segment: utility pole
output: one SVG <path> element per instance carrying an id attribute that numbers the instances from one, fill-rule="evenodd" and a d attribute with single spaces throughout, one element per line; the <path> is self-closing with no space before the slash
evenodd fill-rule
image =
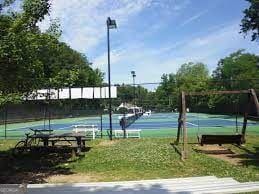
<path id="1" fill-rule="evenodd" d="M 108 17 L 106 22 L 107 26 L 107 40 L 108 56 L 108 76 L 109 92 L 109 116 L 110 132 L 110 140 L 112 140 L 112 111 L 111 102 L 112 104 L 111 95 L 111 84 L 110 67 L 110 35 L 109 30 L 112 29 L 117 28 L 116 22 L 115 20 L 111 20 L 110 17 Z"/>

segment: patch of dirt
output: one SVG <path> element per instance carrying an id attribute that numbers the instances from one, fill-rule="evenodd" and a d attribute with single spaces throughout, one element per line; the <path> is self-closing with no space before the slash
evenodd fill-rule
<path id="1" fill-rule="evenodd" d="M 29 184 L 40 183 L 47 183 L 45 179 L 50 176 L 55 176 L 55 174 L 61 174 L 64 172 L 57 172 L 53 171 L 52 173 L 48 172 L 17 172 L 14 174 L 5 174 L 4 176 L 0 176 L 0 181 L 1 183 L 10 184 L 25 183 Z M 69 175 L 73 173 L 69 173 L 65 172 L 68 176 Z"/>
<path id="2" fill-rule="evenodd" d="M 100 142 L 97 146 L 105 146 L 105 147 L 114 145 L 118 143 L 120 141 L 116 140 L 111 141 L 109 140 L 104 140 Z"/>
<path id="3" fill-rule="evenodd" d="M 71 175 L 75 173 L 70 170 L 66 165 L 62 166 L 62 164 L 66 164 L 75 161 L 79 160 L 84 157 L 84 153 L 90 150 L 90 148 L 85 149 L 80 155 L 74 156 L 74 152 L 72 148 L 67 148 L 63 147 L 63 149 L 53 149 L 43 150 L 45 149 L 40 150 L 36 149 L 18 156 L 9 155 L 12 150 L 4 151 L 0 152 L 0 182 L 5 184 L 10 183 L 10 184 L 15 183 L 45 183 L 48 177 L 59 175 Z"/>
<path id="4" fill-rule="evenodd" d="M 79 174 L 62 175 L 56 175 L 50 176 L 45 179 L 46 182 L 51 183 L 79 183 L 88 182 L 92 182 L 100 180 L 101 176 L 85 174 L 83 174 L 77 173 Z"/>
<path id="5" fill-rule="evenodd" d="M 232 150 L 223 146 L 213 145 L 205 145 L 203 146 L 198 146 L 197 149 L 198 152 L 204 153 L 214 158 L 221 159 L 230 163 L 234 165 L 243 165 L 245 160 L 249 159 L 250 156 L 247 154 L 241 154 L 233 152 Z"/>

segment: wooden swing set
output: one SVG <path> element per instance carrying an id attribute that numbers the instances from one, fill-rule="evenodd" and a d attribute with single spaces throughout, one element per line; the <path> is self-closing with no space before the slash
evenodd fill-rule
<path id="1" fill-rule="evenodd" d="M 209 144 L 216 144 L 220 145 L 225 144 L 236 144 L 240 145 L 246 142 L 245 135 L 246 135 L 247 121 L 250 120 L 259 121 L 259 105 L 255 90 L 253 89 L 247 89 L 249 90 L 226 91 L 215 91 L 193 92 L 186 92 L 182 91 L 180 98 L 180 104 L 179 108 L 180 108 L 178 121 L 178 125 L 177 138 L 175 142 L 175 146 L 179 144 L 182 138 L 182 149 L 177 151 L 181 154 L 182 160 L 187 159 L 188 153 L 188 137 L 187 128 L 186 121 L 187 123 L 186 112 L 186 96 L 195 96 L 218 95 L 222 95 L 224 94 L 229 95 L 248 94 L 248 100 L 245 109 L 243 113 L 244 117 L 243 120 L 243 124 L 241 133 L 239 133 L 228 135 L 223 134 L 217 135 L 202 134 L 198 136 L 198 142 L 200 145 Z"/>

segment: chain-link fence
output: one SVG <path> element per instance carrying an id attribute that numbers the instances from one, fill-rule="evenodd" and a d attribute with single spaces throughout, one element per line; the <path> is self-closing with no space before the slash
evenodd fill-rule
<path id="1" fill-rule="evenodd" d="M 20 138 L 31 129 L 51 129 L 58 133 L 72 131 L 76 125 L 86 125 L 95 126 L 99 130 L 97 137 L 108 138 L 110 126 L 109 113 L 109 98 L 97 99 L 85 99 L 81 99 L 29 100 L 4 104 L 1 108 L 0 127 L 0 138 Z M 141 137 L 175 137 L 178 123 L 179 97 L 180 91 L 200 91 L 211 90 L 210 86 L 221 85 L 213 80 L 203 85 L 209 86 L 205 88 L 183 88 L 175 84 L 154 83 L 130 84 L 124 84 L 116 85 L 117 89 L 117 98 L 111 99 L 112 115 L 112 128 L 114 132 L 124 129 L 129 130 L 140 130 Z M 236 125 L 235 117 L 239 117 L 238 125 L 241 125 L 241 118 L 244 111 L 246 100 L 246 96 L 242 95 L 235 96 L 231 95 L 209 95 L 207 96 L 191 97 L 187 99 L 188 120 L 191 133 L 195 134 L 198 128 L 203 127 L 216 127 L 220 128 L 227 127 L 232 127 Z M 127 120 L 124 124 L 122 119 Z M 259 123 L 254 122 L 255 126 Z"/>

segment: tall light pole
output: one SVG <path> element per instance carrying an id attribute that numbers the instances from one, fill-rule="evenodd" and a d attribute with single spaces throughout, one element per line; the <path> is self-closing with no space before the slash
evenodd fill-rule
<path id="1" fill-rule="evenodd" d="M 111 85 L 110 68 L 110 39 L 109 30 L 112 29 L 118 28 L 117 27 L 116 22 L 115 20 L 111 20 L 110 17 L 108 17 L 106 22 L 107 26 L 107 39 L 108 55 L 108 76 L 109 92 L 109 116 L 110 132 L 110 140 L 112 140 L 112 111 L 111 102 L 112 104 L 111 99 Z"/>
<path id="2" fill-rule="evenodd" d="M 132 76 L 133 80 L 133 84 L 134 94 L 134 106 L 136 106 L 136 99 L 135 86 L 135 78 L 136 76 L 135 71 L 131 71 Z"/>

